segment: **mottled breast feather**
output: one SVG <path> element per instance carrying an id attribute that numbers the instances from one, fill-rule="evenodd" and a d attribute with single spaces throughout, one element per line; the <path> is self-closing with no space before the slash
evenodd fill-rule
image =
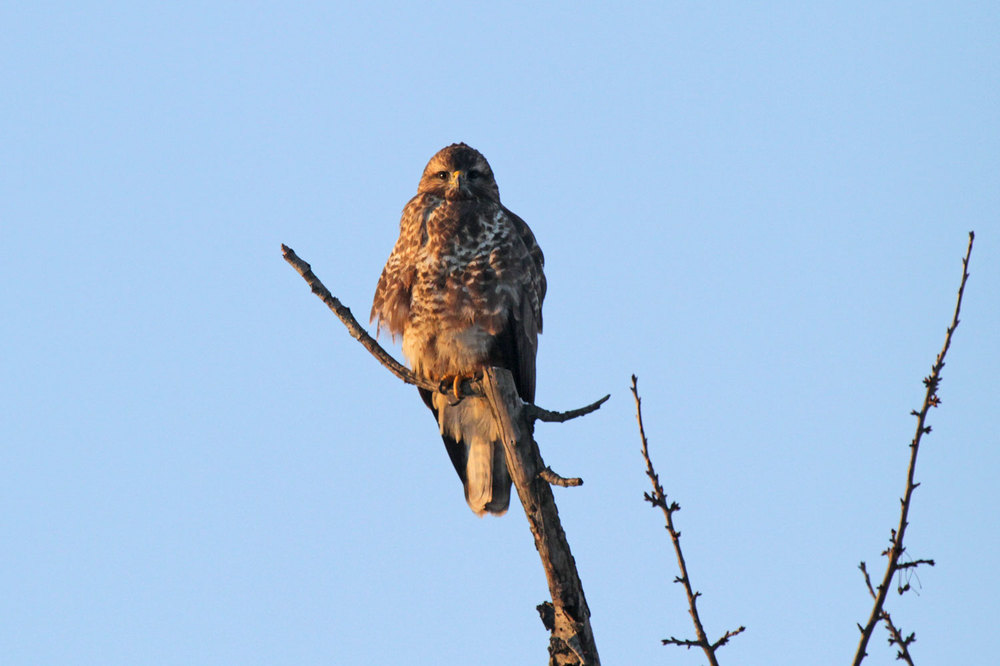
<path id="1" fill-rule="evenodd" d="M 546 289 L 543 254 L 527 224 L 497 201 L 475 197 L 452 199 L 421 191 L 405 207 L 401 219 L 400 234 L 379 281 L 370 314 L 378 329 L 404 338 L 404 349 L 413 368 L 431 377 L 474 372 L 487 363 L 512 364 L 524 399 L 533 400 L 537 335 L 542 329 L 542 304 Z M 492 358 L 487 348 L 475 358 L 442 359 L 452 347 L 443 340 L 465 332 L 473 358 L 476 341 L 470 328 L 494 338 L 512 336 L 508 358 Z"/>

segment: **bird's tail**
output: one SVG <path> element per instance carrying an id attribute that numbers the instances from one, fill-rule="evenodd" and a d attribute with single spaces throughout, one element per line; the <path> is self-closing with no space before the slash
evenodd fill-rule
<path id="1" fill-rule="evenodd" d="M 479 516 L 489 513 L 503 515 L 509 506 L 511 482 L 498 427 L 486 400 L 482 398 L 466 398 L 453 406 L 443 394 L 432 394 L 429 403 L 436 411 L 441 432 L 456 470 L 463 482 L 466 499 L 471 509 Z"/>
<path id="2" fill-rule="evenodd" d="M 511 481 L 502 444 L 498 441 L 491 442 L 480 438 L 474 438 L 468 446 L 468 454 L 465 479 L 465 496 L 470 507 L 477 515 L 483 516 L 486 512 L 501 516 L 508 510 L 510 499 Z"/>

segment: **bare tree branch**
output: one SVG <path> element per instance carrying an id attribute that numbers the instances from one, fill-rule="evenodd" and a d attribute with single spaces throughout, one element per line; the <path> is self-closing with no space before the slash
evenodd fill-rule
<path id="1" fill-rule="evenodd" d="M 661 509 L 665 517 L 666 527 L 671 538 L 681 574 L 673 580 L 683 585 L 689 604 L 689 613 L 693 622 L 697 639 L 679 639 L 675 637 L 662 640 L 662 644 L 682 646 L 688 648 L 701 647 L 712 666 L 719 666 L 715 652 L 733 637 L 745 631 L 745 625 L 727 632 L 719 639 L 713 643 L 709 641 L 697 610 L 697 598 L 702 594 L 693 589 L 680 543 L 680 532 L 674 528 L 673 514 L 682 508 L 675 502 L 667 503 L 666 495 L 651 461 L 648 450 L 648 443 L 644 429 L 641 408 L 641 400 L 637 388 L 637 377 L 633 374 L 631 389 L 636 405 L 636 413 L 641 443 L 641 452 L 646 464 L 646 472 L 654 489 L 652 494 L 644 493 L 644 499 L 653 506 Z"/>
<path id="2" fill-rule="evenodd" d="M 882 554 L 889 558 L 881 583 L 874 589 L 863 561 L 860 567 L 865 577 L 867 586 L 874 599 L 874 605 L 868 620 L 864 626 L 858 625 L 862 635 L 853 660 L 853 666 L 859 666 L 867 655 L 866 649 L 875 625 L 881 620 L 885 621 L 892 637 L 889 642 L 899 647 L 898 657 L 912 664 L 907 647 L 916 640 L 914 634 L 904 639 L 893 624 L 884 608 L 885 601 L 893 576 L 902 569 L 915 567 L 925 563 L 933 565 L 933 560 L 921 560 L 900 564 L 899 559 L 905 550 L 904 539 L 913 491 L 920 485 L 914 481 L 916 460 L 922 436 L 931 432 L 931 427 L 925 424 L 929 410 L 941 403 L 937 393 L 946 354 L 950 347 L 952 336 L 959 323 L 959 317 L 964 291 L 969 275 L 968 268 L 974 241 L 974 232 L 970 232 L 966 254 L 962 261 L 963 270 L 952 321 L 946 332 L 943 348 L 937 356 L 930 375 L 923 380 L 926 390 L 924 402 L 920 410 L 911 412 L 917 419 L 916 433 L 910 444 L 911 451 L 905 492 L 901 501 L 901 511 L 898 527 L 891 532 L 890 545 Z"/>
<path id="3" fill-rule="evenodd" d="M 543 622 L 551 632 L 549 653 L 551 666 L 595 666 L 600 663 L 589 618 L 590 613 L 571 551 L 560 521 L 549 481 L 544 476 L 545 467 L 533 437 L 533 417 L 518 396 L 510 371 L 500 368 L 486 368 L 482 382 L 482 389 L 500 428 L 508 467 L 523 507 L 545 571 L 552 597 L 552 605 L 539 607 Z"/>

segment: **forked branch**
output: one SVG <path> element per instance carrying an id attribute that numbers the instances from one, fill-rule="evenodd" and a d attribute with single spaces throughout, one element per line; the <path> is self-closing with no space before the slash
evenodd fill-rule
<path id="1" fill-rule="evenodd" d="M 964 291 L 969 275 L 968 268 L 974 241 L 974 232 L 970 232 L 966 254 L 962 260 L 963 270 L 952 321 L 947 329 L 944 344 L 933 365 L 931 374 L 923 379 L 926 390 L 922 408 L 911 412 L 917 418 L 916 433 L 910 444 L 911 452 L 904 496 L 900 499 L 901 511 L 898 526 L 891 531 L 889 547 L 882 553 L 889 559 L 881 582 L 877 587 L 873 586 L 864 561 L 860 565 L 868 589 L 874 600 L 872 611 L 865 625 L 858 625 L 861 635 L 852 666 L 859 666 L 867 655 L 866 648 L 876 624 L 883 620 L 890 633 L 890 643 L 898 647 L 897 657 L 912 665 L 908 647 L 916 639 L 913 633 L 904 638 L 901 631 L 894 625 L 888 612 L 883 609 L 893 578 L 899 571 L 925 564 L 934 565 L 933 560 L 923 559 L 900 563 L 900 558 L 905 551 L 904 539 L 913 492 L 920 485 L 914 481 L 917 456 L 923 435 L 931 433 L 931 427 L 925 424 L 929 410 L 941 403 L 937 392 L 946 355 L 950 347 L 952 336 L 958 325 Z M 900 594 L 910 588 L 900 586 Z"/>

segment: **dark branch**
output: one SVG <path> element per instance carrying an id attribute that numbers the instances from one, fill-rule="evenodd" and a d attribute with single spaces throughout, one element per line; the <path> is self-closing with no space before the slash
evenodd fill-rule
<path id="1" fill-rule="evenodd" d="M 730 638 L 746 630 L 743 625 L 734 631 L 728 631 L 715 643 L 709 642 L 698 612 L 697 599 L 702 594 L 693 590 L 680 542 L 680 532 L 674 527 L 673 514 L 681 509 L 675 501 L 668 504 L 665 492 L 649 456 L 648 443 L 644 429 L 641 408 L 641 400 L 637 388 L 637 377 L 633 374 L 631 389 L 636 405 L 636 413 L 641 443 L 641 452 L 646 464 L 646 472 L 654 489 L 652 494 L 644 493 L 644 499 L 654 507 L 659 507 L 665 516 L 666 526 L 672 541 L 680 572 L 673 582 L 683 584 L 688 600 L 690 613 L 698 639 L 694 640 L 686 640 L 673 637 L 661 641 L 665 645 L 676 645 L 688 648 L 701 647 L 712 666 L 719 666 L 715 653 L 717 649 L 728 643 Z"/>
<path id="2" fill-rule="evenodd" d="M 888 614 L 884 609 L 885 600 L 893 578 L 900 569 L 915 566 L 919 563 L 932 563 L 929 559 L 901 565 L 899 559 L 905 550 L 904 539 L 913 492 L 919 484 L 914 481 L 915 469 L 919 448 L 923 435 L 930 433 L 931 429 L 925 422 L 930 409 L 938 406 L 941 402 L 937 394 L 946 355 L 950 347 L 952 336 L 958 325 L 964 291 L 969 275 L 968 268 L 974 241 L 974 232 L 970 232 L 967 250 L 962 261 L 963 270 L 952 320 L 946 331 L 944 344 L 933 365 L 931 374 L 922 380 L 926 388 L 925 398 L 921 410 L 910 412 L 917 417 L 916 433 L 909 446 L 911 451 L 907 475 L 906 490 L 901 501 L 901 511 L 898 526 L 891 532 L 890 547 L 882 553 L 889 558 L 881 584 L 873 588 L 867 571 L 862 563 L 861 569 L 865 576 L 867 586 L 875 600 L 868 620 L 861 630 L 861 638 L 854 657 L 853 666 L 859 666 L 867 654 L 866 649 L 875 625 L 881 620 L 885 621 L 892 635 L 889 643 L 899 645 L 899 658 L 911 663 L 907 647 L 916 639 L 912 633 L 908 639 L 903 639 L 888 618 Z"/>
<path id="3" fill-rule="evenodd" d="M 877 599 L 877 595 L 873 587 L 869 573 L 867 570 L 866 564 L 863 560 L 858 567 L 862 571 L 865 581 L 866 585 L 873 599 Z M 863 634 L 864 629 L 858 625 L 861 629 Z"/>
<path id="4" fill-rule="evenodd" d="M 745 631 L 746 627 L 741 625 L 738 629 L 726 632 L 722 637 L 712 644 L 713 651 L 718 648 L 728 643 L 729 639 Z"/>
<path id="5" fill-rule="evenodd" d="M 713 652 L 722 646 L 728 643 L 729 639 L 745 631 L 745 626 L 741 626 L 735 630 L 728 631 L 718 640 L 710 645 L 700 640 L 680 639 L 673 637 L 661 640 L 662 645 L 674 645 L 687 648 L 699 647 L 706 651 L 709 650 Z"/>
<path id="6" fill-rule="evenodd" d="M 551 411 L 532 405 L 527 406 L 529 415 L 534 419 L 545 422 L 563 422 L 589 414 L 598 409 L 610 398 L 610 395 L 605 395 L 604 397 L 586 406 L 576 409 L 563 412 L 559 412 Z"/>
<path id="7" fill-rule="evenodd" d="M 897 569 L 900 570 L 917 567 L 921 565 L 925 565 L 934 566 L 936 562 L 932 559 L 920 559 L 909 562 L 897 564 Z"/>

